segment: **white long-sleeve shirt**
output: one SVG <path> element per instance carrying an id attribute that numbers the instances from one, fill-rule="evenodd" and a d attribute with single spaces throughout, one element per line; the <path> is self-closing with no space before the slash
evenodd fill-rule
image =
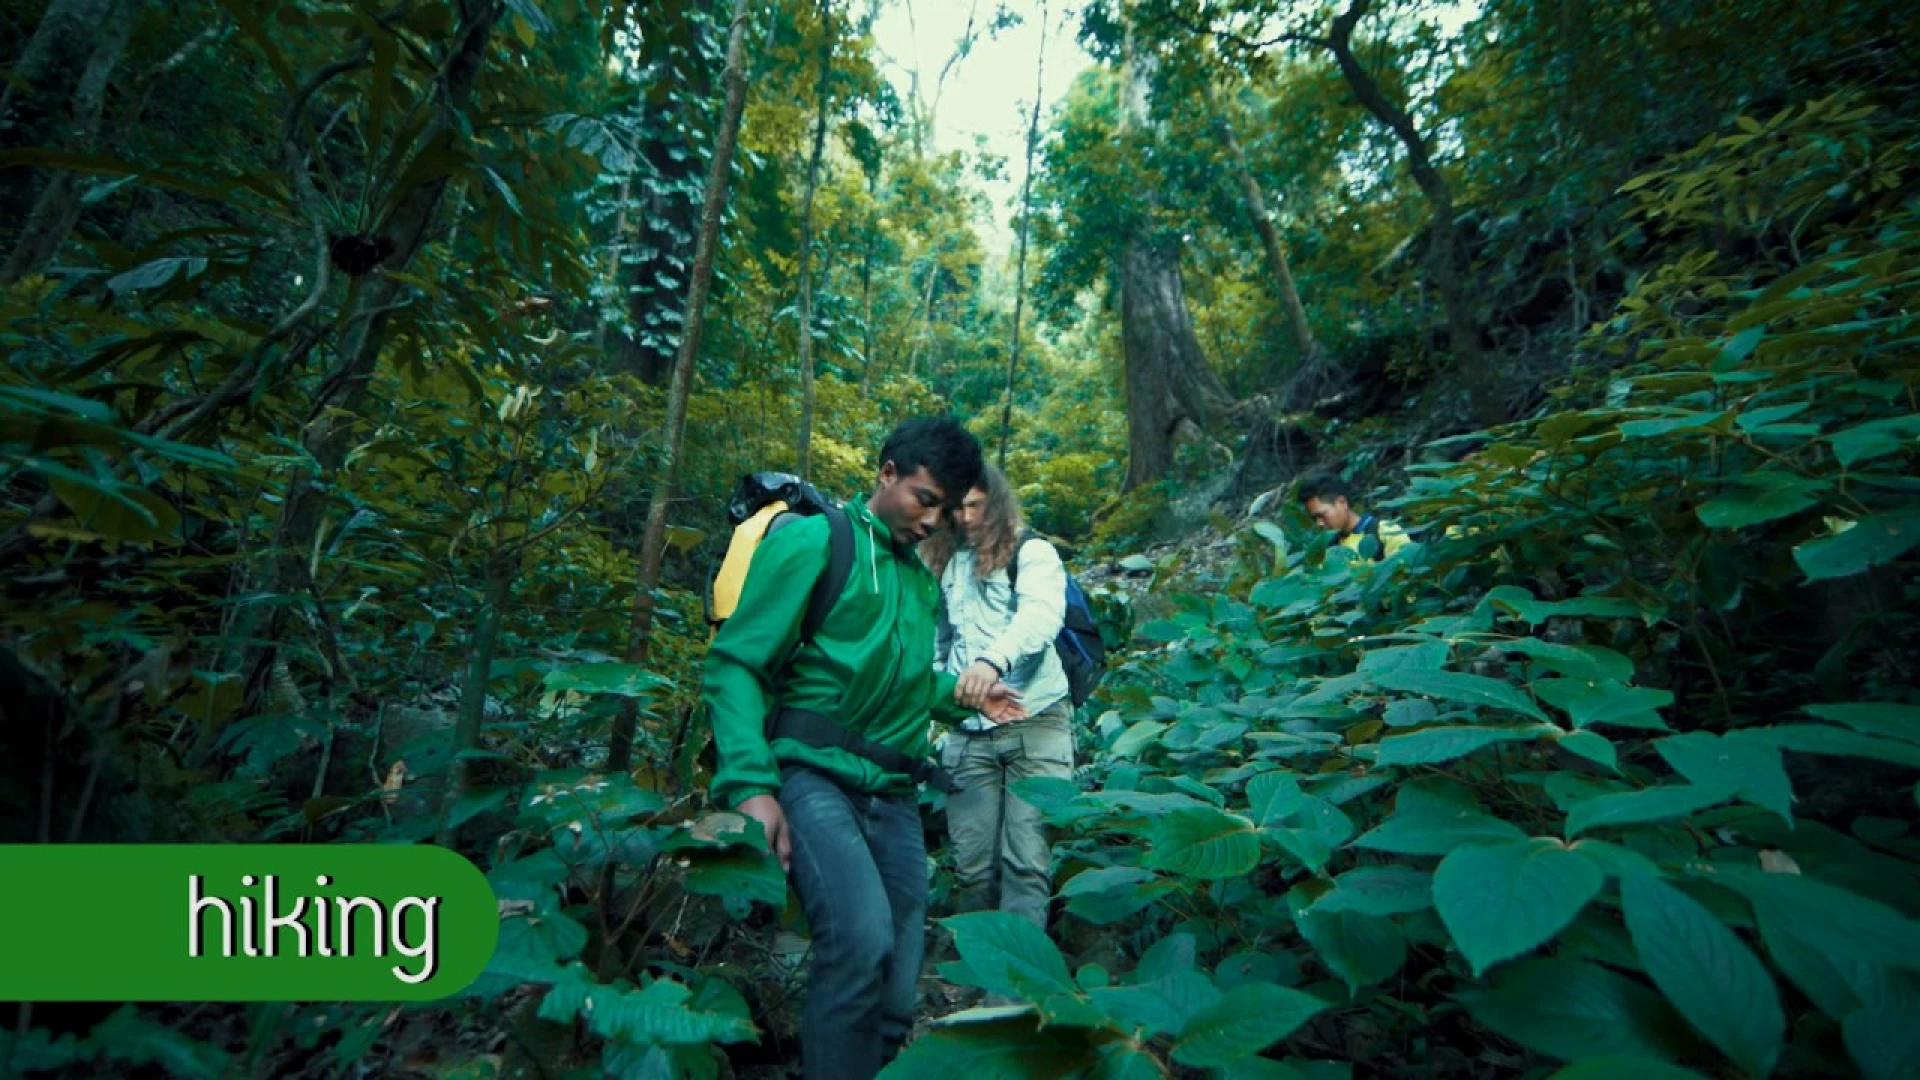
<path id="1" fill-rule="evenodd" d="M 1046 540 L 1036 538 L 1021 544 L 1015 556 L 1019 561 L 1018 594 L 1015 598 L 1005 567 L 980 580 L 975 572 L 975 553 L 967 547 L 956 550 L 941 575 L 942 614 L 936 641 L 936 668 L 958 674 L 983 658 L 1005 672 L 1004 681 L 1021 695 L 1023 708 L 1030 716 L 1062 699 L 1071 691 L 1053 643 L 1064 624 L 1066 600 L 1066 571 L 1057 551 Z M 962 723 L 964 730 L 985 730 L 993 725 L 978 713 Z"/>

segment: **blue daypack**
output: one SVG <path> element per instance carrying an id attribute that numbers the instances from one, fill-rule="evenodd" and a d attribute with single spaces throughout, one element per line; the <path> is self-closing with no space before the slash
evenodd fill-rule
<path id="1" fill-rule="evenodd" d="M 1065 619 L 1061 630 L 1054 640 L 1055 649 L 1061 660 L 1069 685 L 1071 698 L 1076 708 L 1084 706 L 1106 672 L 1107 647 L 1096 622 L 1088 597 L 1072 573 L 1068 571 L 1066 575 Z M 1041 538 L 1028 529 L 1020 535 L 1014 555 L 1007 568 L 1010 589 L 1017 591 L 1019 551 L 1028 541 Z"/>

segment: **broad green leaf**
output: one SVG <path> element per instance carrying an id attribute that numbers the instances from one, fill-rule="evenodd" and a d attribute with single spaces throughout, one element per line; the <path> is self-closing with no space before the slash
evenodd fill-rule
<path id="1" fill-rule="evenodd" d="M 550 671 L 542 682 L 548 691 L 569 691 L 587 694 L 606 694 L 627 697 L 648 697 L 658 690 L 672 685 L 671 681 L 637 665 L 614 662 L 586 662 Z"/>
<path id="2" fill-rule="evenodd" d="M 1059 895 L 1064 898 L 1102 893 L 1118 890 L 1131 890 L 1142 884 L 1156 880 L 1156 875 L 1151 871 L 1135 867 L 1115 866 L 1083 871 L 1075 875 L 1060 888 Z"/>
<path id="3" fill-rule="evenodd" d="M 1724 786 L 1679 785 L 1663 785 L 1636 791 L 1597 796 L 1574 804 L 1568 811 L 1564 834 L 1570 839 L 1589 829 L 1605 826 L 1622 826 L 1683 817 L 1731 798 L 1735 789 Z"/>
<path id="4" fill-rule="evenodd" d="M 1255 1054 L 1291 1034 L 1327 1004 L 1299 990 L 1267 984 L 1246 984 L 1226 992 L 1219 1001 L 1192 1017 L 1173 1046 L 1172 1059 L 1193 1068 L 1219 1068 Z"/>
<path id="5" fill-rule="evenodd" d="M 1810 580 L 1822 580 L 1859 574 L 1874 566 L 1892 562 L 1920 543 L 1920 510 L 1906 509 L 1863 518 L 1838 532 L 1803 543 L 1793 549 L 1794 558 Z"/>
<path id="6" fill-rule="evenodd" d="M 1733 931 L 1693 898 L 1655 877 L 1636 875 L 1622 880 L 1621 891 L 1625 921 L 1647 974 L 1690 1023 L 1752 1077 L 1770 1074 L 1782 1050 L 1786 1024 L 1776 987 L 1766 969 Z"/>
<path id="7" fill-rule="evenodd" d="M 967 1013 L 954 1014 L 913 1041 L 878 1075 L 883 1080 L 982 1080 L 988 1076 L 1008 1080 L 1054 1080 L 1079 1074 L 1096 1063 L 1096 1051 L 1081 1033 L 1068 1029 L 1038 1028 L 1031 1014 L 1004 1015 L 1000 1010 L 970 1010 L 984 1015 L 970 1022 Z"/>
<path id="8" fill-rule="evenodd" d="M 776 859 L 757 851 L 735 851 L 723 852 L 693 851 L 684 856 L 689 862 L 684 885 L 689 892 L 724 897 L 740 897 L 779 908 L 785 904 L 788 891 L 786 876 Z"/>
<path id="9" fill-rule="evenodd" d="M 1757 906 L 1773 911 L 1790 932 L 1837 963 L 1892 967 L 1920 971 L 1920 923 L 1874 900 L 1800 874 L 1770 873 L 1743 867 L 1727 868 L 1709 877 L 1746 896 Z"/>
<path id="10" fill-rule="evenodd" d="M 1299 786 L 1298 778 L 1290 772 L 1276 770 L 1257 775 L 1247 782 L 1247 791 L 1251 812 L 1251 819 L 1255 826 L 1262 827 L 1279 822 L 1300 806 L 1304 798 Z"/>
<path id="11" fill-rule="evenodd" d="M 71 512 L 80 526 L 102 536 L 144 544 L 164 543 L 177 539 L 181 520 L 179 512 L 161 496 L 140 488 L 70 473 L 50 477 L 50 486 L 54 494 Z"/>
<path id="12" fill-rule="evenodd" d="M 1175 1036 L 1186 1026 L 1190 1018 L 1220 999 L 1221 993 L 1203 973 L 1187 971 L 1131 986 L 1101 987 L 1088 990 L 1089 999 L 1123 1029 L 1142 1029 L 1149 1035 Z"/>
<path id="13" fill-rule="evenodd" d="M 1557 601 L 1541 601 L 1519 586 L 1504 585 L 1488 590 L 1484 602 L 1509 610 L 1516 618 L 1531 625 L 1537 625 L 1551 618 L 1579 616 L 1649 619 L 1650 612 L 1638 603 L 1617 597 L 1583 596 Z"/>
<path id="14" fill-rule="evenodd" d="M 1673 694 L 1664 690 L 1626 686 L 1613 680 L 1543 679 L 1534 682 L 1532 688 L 1540 699 L 1568 713 L 1575 727 L 1582 728 L 1597 724 L 1667 731 L 1667 725 L 1656 711 L 1673 703 Z"/>
<path id="15" fill-rule="evenodd" d="M 1547 718 L 1520 690 L 1510 684 L 1486 677 L 1455 672 L 1408 669 L 1402 668 L 1370 674 L 1370 681 L 1381 688 L 1439 698 L 1464 704 L 1513 711 L 1544 722 Z"/>
<path id="16" fill-rule="evenodd" d="M 1451 761 L 1497 742 L 1530 741 L 1560 731 L 1550 725 L 1530 725 L 1519 727 L 1436 727 L 1388 737 L 1380 742 L 1376 762 L 1379 766 L 1429 764 Z"/>
<path id="17" fill-rule="evenodd" d="M 1234 878 L 1249 873 L 1258 864 L 1260 851 L 1259 833 L 1248 819 L 1219 810 L 1208 808 L 1176 811 L 1156 820 L 1148 832 L 1151 849 L 1147 860 L 1148 866 L 1194 877 L 1208 879 Z"/>
<path id="18" fill-rule="evenodd" d="M 1754 741 L 1792 751 L 1829 755 L 1862 757 L 1920 768 L 1920 745 L 1879 738 L 1840 728 L 1808 724 L 1787 724 L 1741 730 L 1731 737 Z"/>
<path id="19" fill-rule="evenodd" d="M 1488 989 L 1468 991 L 1463 997 L 1472 1016 L 1492 1030 L 1539 1053 L 1570 1061 L 1593 1057 L 1621 1055 L 1665 1059 L 1681 1056 L 1686 1044 L 1685 1026 L 1660 996 L 1632 979 L 1595 964 L 1567 959 L 1529 958 L 1499 969 L 1490 976 Z"/>
<path id="20" fill-rule="evenodd" d="M 1460 790 L 1422 779 L 1402 784 L 1396 797 L 1394 812 L 1385 822 L 1354 840 L 1355 846 L 1400 854 L 1421 855 L 1445 855 L 1461 844 L 1525 839 L 1526 834 L 1515 825 L 1488 814 Z"/>
<path id="21" fill-rule="evenodd" d="M 1301 934 L 1314 948 L 1320 959 L 1353 990 L 1388 979 L 1398 972 L 1406 958 L 1406 941 L 1401 925 L 1389 919 L 1356 911 L 1323 911 L 1314 906 L 1295 912 L 1296 924 Z"/>
<path id="22" fill-rule="evenodd" d="M 1632 678 L 1634 670 L 1631 659 L 1614 650 L 1598 646 L 1558 644 L 1531 637 L 1489 642 L 1498 648 L 1527 655 L 1544 665 L 1572 678 L 1590 680 L 1612 680 L 1624 682 Z"/>
<path id="23" fill-rule="evenodd" d="M 1849 1054 L 1858 1065 L 1865 1080 L 1911 1080 L 1920 1074 L 1920 1024 L 1915 1024 L 1912 1011 L 1886 1007 L 1858 1011 L 1846 1017 L 1842 1026 L 1843 1038 Z"/>
<path id="24" fill-rule="evenodd" d="M 1811 406 L 1807 401 L 1788 404 L 1745 409 L 1740 412 L 1737 419 L 1737 425 L 1743 430 L 1750 431 L 1783 421 L 1799 414 Z"/>
<path id="25" fill-rule="evenodd" d="M 1160 721 L 1144 720 L 1131 725 L 1115 741 L 1110 750 L 1111 755 L 1120 758 L 1131 758 L 1156 741 L 1160 735 L 1168 729 L 1169 725 Z"/>
<path id="26" fill-rule="evenodd" d="M 1437 710 L 1433 703 L 1423 698 L 1400 698 L 1389 702 L 1383 712 L 1383 720 L 1386 726 L 1395 728 L 1418 726 L 1432 722 L 1437 716 Z"/>
<path id="27" fill-rule="evenodd" d="M 123 293 L 164 286 L 177 279 L 188 280 L 205 272 L 209 262 L 205 257 L 172 256 L 156 259 L 114 276 L 107 281 L 107 287 L 115 293 Z"/>
<path id="28" fill-rule="evenodd" d="M 1599 891 L 1606 878 L 1597 867 L 1550 837 L 1501 844 L 1464 846 L 1445 857 L 1433 875 L 1433 901 L 1441 919 L 1477 977 L 1493 965 L 1536 948 L 1562 930 Z"/>
<path id="29" fill-rule="evenodd" d="M 954 916 L 941 921 L 953 932 L 954 945 L 962 960 L 981 981 L 981 987 L 993 992 L 1036 1000 L 1052 994 L 1077 995 L 1077 988 L 1058 949 L 1039 927 L 1019 916 L 999 911 L 981 911 Z"/>
<path id="30" fill-rule="evenodd" d="M 1417 644 L 1368 650 L 1361 655 L 1358 671 L 1375 673 L 1399 670 L 1441 670 L 1446 663 L 1449 653 L 1448 646 L 1442 642 L 1425 642 Z"/>
<path id="31" fill-rule="evenodd" d="M 1920 414 L 1910 414 L 1868 421 L 1828 436 L 1836 457 L 1843 466 L 1850 469 L 1859 463 L 1913 446 L 1915 438 L 1920 438 Z"/>
<path id="32" fill-rule="evenodd" d="M 1920 743 L 1920 706 L 1882 702 L 1863 703 L 1809 704 L 1802 707 L 1803 711 L 1823 719 L 1844 725 L 1862 734 Z"/>
<path id="33" fill-rule="evenodd" d="M 1154 942 L 1141 957 L 1133 973 L 1138 982 L 1150 982 L 1195 970 L 1198 956 L 1198 944 L 1193 934 L 1181 932 L 1165 935 Z"/>
<path id="34" fill-rule="evenodd" d="M 1324 912 L 1349 910 L 1382 916 L 1411 913 L 1433 906 L 1433 876 L 1427 872 L 1404 866 L 1359 867 L 1338 875 L 1334 880 L 1335 888 L 1313 904 L 1312 909 Z"/>
<path id="35" fill-rule="evenodd" d="M 1618 773 L 1617 751 L 1610 741 L 1593 731 L 1581 730 L 1562 735 L 1557 740 L 1558 745 L 1569 751 L 1601 765 L 1611 771 Z"/>
<path id="36" fill-rule="evenodd" d="M 1621 1080 L 1629 1077 L 1633 1080 L 1708 1080 L 1704 1075 L 1679 1066 L 1649 1058 L 1617 1055 L 1585 1059 L 1556 1071 L 1546 1080 Z"/>
<path id="37" fill-rule="evenodd" d="M 1726 411 L 1706 412 L 1689 411 L 1656 419 L 1635 420 L 1619 424 L 1619 431 L 1628 440 L 1661 436 L 1713 425 L 1729 416 Z"/>
<path id="38" fill-rule="evenodd" d="M 1733 789 L 1738 797 L 1767 809 L 1790 821 L 1793 791 L 1778 748 L 1735 737 L 1721 737 L 1705 732 L 1690 732 L 1655 740 L 1654 747 L 1677 772 L 1692 784 L 1704 787 L 1724 787 Z"/>
<path id="39" fill-rule="evenodd" d="M 1695 510 L 1699 520 L 1710 528 L 1736 529 L 1779 519 L 1798 513 L 1819 504 L 1820 499 L 1815 493 L 1791 488 L 1746 486 L 1700 504 Z"/>

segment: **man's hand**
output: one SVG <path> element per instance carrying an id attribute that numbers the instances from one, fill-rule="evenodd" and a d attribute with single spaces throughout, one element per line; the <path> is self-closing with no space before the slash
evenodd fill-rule
<path id="1" fill-rule="evenodd" d="M 1017 692 L 1003 682 L 996 681 L 989 689 L 979 711 L 994 724 L 999 725 L 1026 718 L 1028 714 L 1020 702 L 1020 698 Z"/>
<path id="2" fill-rule="evenodd" d="M 989 691 L 1001 678 L 1000 674 L 987 660 L 977 660 L 958 677 L 955 689 L 955 701 L 968 708 L 979 709 L 984 706 Z"/>
<path id="3" fill-rule="evenodd" d="M 750 798 L 738 805 L 738 810 L 761 824 L 768 840 L 769 847 L 778 858 L 784 871 L 789 870 L 791 849 L 789 830 L 783 809 L 775 796 L 771 794 L 762 794 Z"/>

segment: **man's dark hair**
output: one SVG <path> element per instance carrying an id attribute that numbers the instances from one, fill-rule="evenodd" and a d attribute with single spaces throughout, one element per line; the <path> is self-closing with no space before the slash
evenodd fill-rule
<path id="1" fill-rule="evenodd" d="M 1349 482 L 1334 474 L 1325 472 L 1312 475 L 1302 482 L 1298 495 L 1299 502 L 1304 503 L 1312 499 L 1317 499 L 1325 503 L 1344 496 L 1351 505 L 1356 501 L 1356 490 Z"/>
<path id="2" fill-rule="evenodd" d="M 900 475 L 907 476 L 924 467 L 945 492 L 950 503 L 957 505 L 980 480 L 984 463 L 982 448 L 978 439 L 962 425 L 950 417 L 912 418 L 899 424 L 888 438 L 881 451 L 881 462 L 892 461 Z"/>

